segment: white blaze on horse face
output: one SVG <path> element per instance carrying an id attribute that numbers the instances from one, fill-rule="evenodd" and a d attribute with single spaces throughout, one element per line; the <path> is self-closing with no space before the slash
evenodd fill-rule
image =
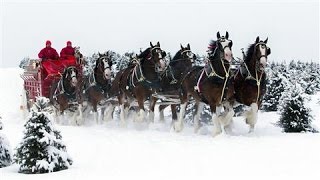
<path id="1" fill-rule="evenodd" d="M 110 79 L 111 77 L 111 71 L 109 67 L 108 68 L 104 70 L 104 74 L 106 78 L 106 79 Z"/>
<path id="2" fill-rule="evenodd" d="M 110 79 L 111 77 L 111 68 L 108 63 L 106 59 L 103 60 L 104 64 L 104 74 L 106 79 Z"/>
<path id="3" fill-rule="evenodd" d="M 71 79 L 71 81 L 73 86 L 76 86 L 77 82 L 77 78 L 76 73 L 74 69 L 72 69 L 71 74 L 72 81 Z"/>
<path id="4" fill-rule="evenodd" d="M 160 50 L 156 50 L 156 51 L 158 54 L 158 58 L 161 59 L 162 59 L 162 51 Z"/>
<path id="5" fill-rule="evenodd" d="M 161 58 L 159 62 L 160 64 L 160 71 L 166 70 L 165 69 L 165 65 L 166 67 L 165 61 L 162 59 Z"/>
<path id="6" fill-rule="evenodd" d="M 260 55 L 261 53 L 260 64 L 261 64 L 263 68 L 265 68 L 267 63 L 267 56 L 266 58 L 267 53 L 267 49 L 265 45 L 259 45 Z"/>
<path id="7" fill-rule="evenodd" d="M 231 41 L 226 39 L 225 41 L 221 42 L 220 42 L 224 50 L 224 59 L 230 62 L 232 59 L 232 52 L 230 47 L 228 46 Z"/>

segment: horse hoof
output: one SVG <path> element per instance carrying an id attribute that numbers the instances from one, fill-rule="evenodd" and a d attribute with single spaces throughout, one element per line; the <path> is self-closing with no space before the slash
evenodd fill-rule
<path id="1" fill-rule="evenodd" d="M 181 132 L 183 128 L 181 124 L 182 123 L 176 123 L 178 122 L 174 123 L 174 127 L 173 125 L 175 132 Z"/>
<path id="2" fill-rule="evenodd" d="M 212 134 L 213 137 L 215 137 L 221 134 L 223 132 L 220 130 L 214 130 Z"/>
<path id="3" fill-rule="evenodd" d="M 250 127 L 248 134 L 249 133 L 253 133 L 254 131 L 254 127 Z"/>

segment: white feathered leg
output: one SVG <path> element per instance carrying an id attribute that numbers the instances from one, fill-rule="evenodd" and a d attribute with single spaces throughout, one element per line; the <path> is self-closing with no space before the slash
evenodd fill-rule
<path id="1" fill-rule="evenodd" d="M 216 113 L 212 113 L 212 121 L 214 125 L 212 135 L 214 137 L 220 134 L 221 134 L 222 131 L 221 126 L 221 111 L 222 107 L 221 106 L 217 106 L 216 109 Z"/>
<path id="2" fill-rule="evenodd" d="M 174 124 L 174 128 L 176 132 L 181 132 L 183 128 L 183 124 L 185 112 L 186 110 L 187 102 L 183 103 L 180 107 L 181 107 L 180 110 L 179 116 L 177 121 L 175 122 L 174 122 L 173 126 Z"/>
<path id="3" fill-rule="evenodd" d="M 197 133 L 200 127 L 200 118 L 202 110 L 203 110 L 204 104 L 203 102 L 199 102 L 197 106 L 196 115 L 194 117 L 194 132 Z"/>
<path id="4" fill-rule="evenodd" d="M 154 123 L 154 112 L 150 110 L 149 113 L 149 123 Z"/>
<path id="5" fill-rule="evenodd" d="M 161 111 L 160 109 L 159 115 L 160 113 L 159 117 L 159 121 L 162 123 L 166 122 L 165 121 L 164 116 L 164 109 L 162 109 Z"/>
<path id="6" fill-rule="evenodd" d="M 224 127 L 225 132 L 228 134 L 232 134 L 232 129 L 233 121 L 232 119 L 235 113 L 232 106 L 231 106 L 229 102 L 226 102 L 224 105 L 225 111 L 224 116 L 222 120 L 222 122 L 221 122 Z"/>
<path id="7" fill-rule="evenodd" d="M 78 125 L 82 125 L 84 123 L 82 111 L 82 104 L 79 104 L 78 108 L 79 116 L 77 118 L 77 123 Z"/>
<path id="8" fill-rule="evenodd" d="M 98 113 L 99 112 L 93 112 L 94 120 L 96 123 L 97 124 L 99 124 Z"/>
<path id="9" fill-rule="evenodd" d="M 125 112 L 124 104 L 121 104 L 120 107 L 120 126 L 122 127 L 126 127 Z"/>
<path id="10" fill-rule="evenodd" d="M 105 111 L 104 120 L 106 122 L 111 121 L 113 119 L 113 115 L 112 117 L 114 109 L 114 105 L 110 104 L 110 106 L 109 104 Z"/>
<path id="11" fill-rule="evenodd" d="M 258 111 L 258 107 L 257 103 L 252 103 L 250 106 L 250 110 L 245 113 L 246 121 L 246 122 L 250 127 L 249 133 L 254 131 L 254 128 L 257 121 Z"/>
<path id="12" fill-rule="evenodd" d="M 142 109 L 139 110 L 139 115 L 138 119 L 137 119 L 139 123 L 140 123 L 144 122 L 145 116 L 145 111 Z"/>

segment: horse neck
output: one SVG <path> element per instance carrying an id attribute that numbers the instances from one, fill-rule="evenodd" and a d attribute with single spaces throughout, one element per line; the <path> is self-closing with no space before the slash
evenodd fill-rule
<path id="1" fill-rule="evenodd" d="M 151 62 L 151 58 L 150 60 L 146 59 L 147 60 L 144 60 L 140 66 L 141 66 L 141 68 L 142 72 L 146 79 L 151 80 L 159 79 L 158 78 L 158 74 L 155 70 L 155 64 Z"/>
<path id="2" fill-rule="evenodd" d="M 190 63 L 186 61 L 190 61 L 187 59 L 181 59 L 176 62 L 168 64 L 171 66 L 173 74 L 176 77 L 174 78 L 180 79 L 182 75 L 182 73 L 186 71 L 188 69 L 192 67 L 191 61 Z"/>
<path id="3" fill-rule="evenodd" d="M 71 86 L 70 80 L 69 82 L 68 80 L 64 78 L 62 84 L 63 82 L 63 87 L 65 92 L 69 93 L 69 94 L 74 92 L 75 91 L 75 87 Z"/>
<path id="4" fill-rule="evenodd" d="M 261 71 L 256 69 L 256 65 L 257 61 L 256 56 L 253 55 L 251 59 L 249 60 L 251 61 L 245 62 L 249 71 L 252 77 L 253 76 L 255 78 L 260 78 L 261 76 L 261 75 L 265 74 L 264 71 Z M 259 77 L 256 77 L 257 76 Z"/>
<path id="5" fill-rule="evenodd" d="M 220 55 L 220 51 L 217 51 L 213 58 L 212 57 L 212 61 L 210 58 L 210 62 L 214 70 L 218 74 L 222 76 L 225 76 L 226 75 L 226 71 L 228 71 L 230 65 L 225 63 L 224 62 L 221 58 Z"/>
<path id="6" fill-rule="evenodd" d="M 95 73 L 94 71 L 95 80 L 98 85 L 103 86 L 107 84 L 107 82 L 104 78 L 103 75 L 104 77 L 104 73 L 100 70 L 98 69 L 100 68 L 96 68 Z"/>

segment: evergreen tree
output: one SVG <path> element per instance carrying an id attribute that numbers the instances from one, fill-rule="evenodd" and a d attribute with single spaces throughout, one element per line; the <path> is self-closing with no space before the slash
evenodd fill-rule
<path id="1" fill-rule="evenodd" d="M 285 84 L 286 78 L 277 71 L 272 71 L 270 67 L 270 69 L 269 78 L 268 82 L 266 86 L 267 90 L 265 95 L 264 96 L 262 104 L 262 109 L 266 111 L 277 111 L 278 103 L 279 105 L 279 100 L 285 88 Z"/>
<path id="2" fill-rule="evenodd" d="M 53 172 L 61 170 L 66 169 L 73 163 L 66 151 L 66 147 L 63 143 L 61 133 L 55 129 L 52 123 L 48 117 L 46 112 L 43 112 L 47 105 L 48 101 L 46 98 L 38 98 L 28 120 L 23 127 L 25 127 L 24 136 L 22 141 L 17 148 L 14 157 L 15 162 L 20 165 L 19 172 L 24 173 L 42 173 Z"/>
<path id="3" fill-rule="evenodd" d="M 287 87 L 280 101 L 280 111 L 281 115 L 280 119 L 278 123 L 279 126 L 282 127 L 284 132 L 315 132 L 315 131 L 311 126 L 312 117 L 310 113 L 310 108 L 309 110 L 306 106 L 305 108 L 304 100 L 303 91 L 300 85 L 298 85 L 292 86 L 294 85 Z"/>
<path id="4" fill-rule="evenodd" d="M 3 130 L 3 125 L 1 121 L 1 116 L 0 118 L 0 168 L 5 167 L 10 165 L 12 161 L 11 150 L 10 145 L 5 135 L 1 133 L 2 128 Z"/>

